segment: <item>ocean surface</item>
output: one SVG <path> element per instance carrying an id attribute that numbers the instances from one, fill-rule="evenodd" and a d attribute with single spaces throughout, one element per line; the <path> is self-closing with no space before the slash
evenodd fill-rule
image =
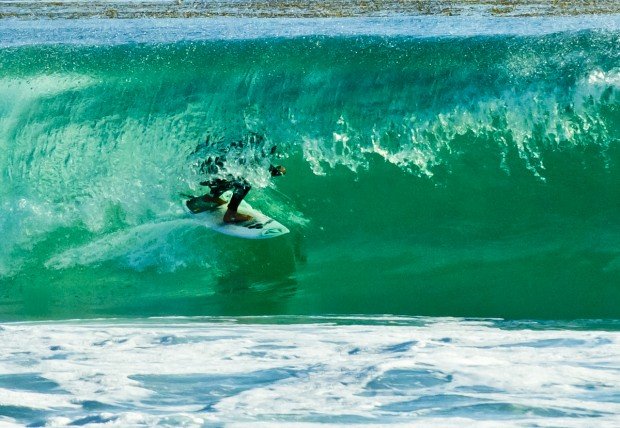
<path id="1" fill-rule="evenodd" d="M 331 317 L 171 318 L 140 320 L 110 320 L 6 324 L 0 332 L 3 345 L 0 360 L 0 426 L 164 426 L 169 427 L 272 426 L 368 426 L 465 427 L 616 427 L 620 421 L 620 335 L 618 322 L 518 322 L 440 318 L 374 317 Z"/>
<path id="2" fill-rule="evenodd" d="M 0 323 L 0 425 L 228 426 L 238 424 L 395 424 L 425 426 L 618 426 L 620 417 L 620 15 L 528 18 L 461 17 L 283 18 L 0 20 Z M 195 221 L 183 205 L 188 195 L 204 194 L 202 163 L 210 155 L 224 159 L 223 172 L 245 177 L 253 187 L 246 201 L 290 228 L 290 235 L 252 242 L 218 234 Z M 261 153 L 278 148 L 274 163 L 286 166 L 287 176 L 270 179 Z M 237 141 L 248 142 L 241 151 L 229 149 Z"/>

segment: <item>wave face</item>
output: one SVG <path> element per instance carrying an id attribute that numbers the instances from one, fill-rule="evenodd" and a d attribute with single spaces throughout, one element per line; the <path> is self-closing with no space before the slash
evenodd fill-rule
<path id="1" fill-rule="evenodd" d="M 501 35 L 480 37 L 316 36 L 182 41 L 161 43 L 17 45 L 0 49 L 0 233 L 3 242 L 0 257 L 0 315 L 3 319 L 172 315 L 369 313 L 530 318 L 620 318 L 620 114 L 620 33 L 611 31 L 587 31 L 523 36 Z M 292 229 L 286 238 L 257 242 L 232 239 L 199 226 L 184 210 L 183 195 L 203 192 L 196 146 L 208 136 L 222 151 L 233 141 L 258 133 L 283 153 L 288 175 L 271 181 L 261 163 L 251 163 L 252 152 L 228 158 L 227 169 L 244 175 L 254 185 L 247 201 Z"/>

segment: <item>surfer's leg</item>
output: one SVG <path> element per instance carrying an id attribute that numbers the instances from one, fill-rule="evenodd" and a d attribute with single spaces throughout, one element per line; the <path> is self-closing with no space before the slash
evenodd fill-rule
<path id="1" fill-rule="evenodd" d="M 251 185 L 247 181 L 243 180 L 237 180 L 232 183 L 233 193 L 232 197 L 228 205 L 228 208 L 236 212 L 241 202 L 245 197 L 251 189 Z"/>
<path id="2" fill-rule="evenodd" d="M 227 210 L 224 217 L 224 221 L 230 223 L 234 223 L 248 221 L 252 219 L 252 217 L 244 214 L 238 213 L 238 208 L 241 202 L 251 189 L 250 184 L 244 180 L 237 180 L 233 182 L 233 195 L 230 200 Z"/>
<path id="3" fill-rule="evenodd" d="M 225 205 L 226 201 L 219 197 L 226 191 L 233 189 L 233 182 L 220 178 L 209 181 L 201 182 L 201 185 L 209 187 L 210 192 L 204 195 L 191 198 L 186 202 L 187 207 L 194 213 L 197 213 L 213 209 L 215 203 L 215 206 Z"/>
<path id="4" fill-rule="evenodd" d="M 206 185 L 210 188 L 210 192 L 208 195 L 214 198 L 218 198 L 224 193 L 229 190 L 234 189 L 234 181 L 218 178 L 213 180 L 201 183 L 202 185 Z"/>

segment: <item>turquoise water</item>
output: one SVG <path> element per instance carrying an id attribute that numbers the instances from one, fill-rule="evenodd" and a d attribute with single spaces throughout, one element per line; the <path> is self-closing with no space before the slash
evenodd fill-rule
<path id="1" fill-rule="evenodd" d="M 85 20 L 29 21 L 3 20 L 0 29 L 0 365 L 0 426 L 217 426 L 350 425 L 564 427 L 619 426 L 620 192 L 620 17 L 596 17 L 507 19 L 464 17 L 341 19 Z M 199 225 L 184 208 L 184 195 L 204 192 L 197 145 L 209 137 L 213 153 L 225 152 L 231 142 L 259 134 L 265 144 L 227 155 L 225 172 L 242 175 L 254 185 L 247 201 L 289 227 L 289 235 L 259 242 L 227 237 Z M 277 144 L 288 175 L 271 180 L 256 153 Z"/>
<path id="2" fill-rule="evenodd" d="M 153 27 L 146 21 L 80 21 L 38 22 L 6 21 L 0 55 L 0 230 L 3 241 L 0 257 L 0 319 L 9 320 L 170 315 L 379 314 L 557 319 L 619 318 L 620 284 L 620 35 L 613 17 L 570 24 L 577 29 L 561 32 L 533 21 L 515 20 L 503 29 L 494 22 L 454 35 L 441 17 L 419 26 L 349 20 L 327 27 L 308 21 L 296 28 L 285 20 L 262 27 L 255 21 L 222 20 L 215 29 L 192 20 L 187 28 L 167 20 Z M 283 153 L 288 176 L 270 181 L 264 170 L 229 158 L 228 169 L 243 173 L 254 186 L 247 201 L 292 229 L 288 236 L 263 242 L 249 242 L 217 234 L 192 222 L 184 210 L 182 193 L 201 193 L 199 161 L 191 152 L 209 134 L 223 146 L 252 132 L 262 134 Z M 160 42 L 145 42 L 149 34 L 168 34 Z"/>

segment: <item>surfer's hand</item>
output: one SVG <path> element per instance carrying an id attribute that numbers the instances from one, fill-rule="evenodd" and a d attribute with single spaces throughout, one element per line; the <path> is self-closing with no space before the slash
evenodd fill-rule
<path id="1" fill-rule="evenodd" d="M 277 166 L 273 167 L 273 165 L 270 169 L 271 175 L 272 177 L 281 176 L 286 174 L 286 168 L 282 166 Z"/>

